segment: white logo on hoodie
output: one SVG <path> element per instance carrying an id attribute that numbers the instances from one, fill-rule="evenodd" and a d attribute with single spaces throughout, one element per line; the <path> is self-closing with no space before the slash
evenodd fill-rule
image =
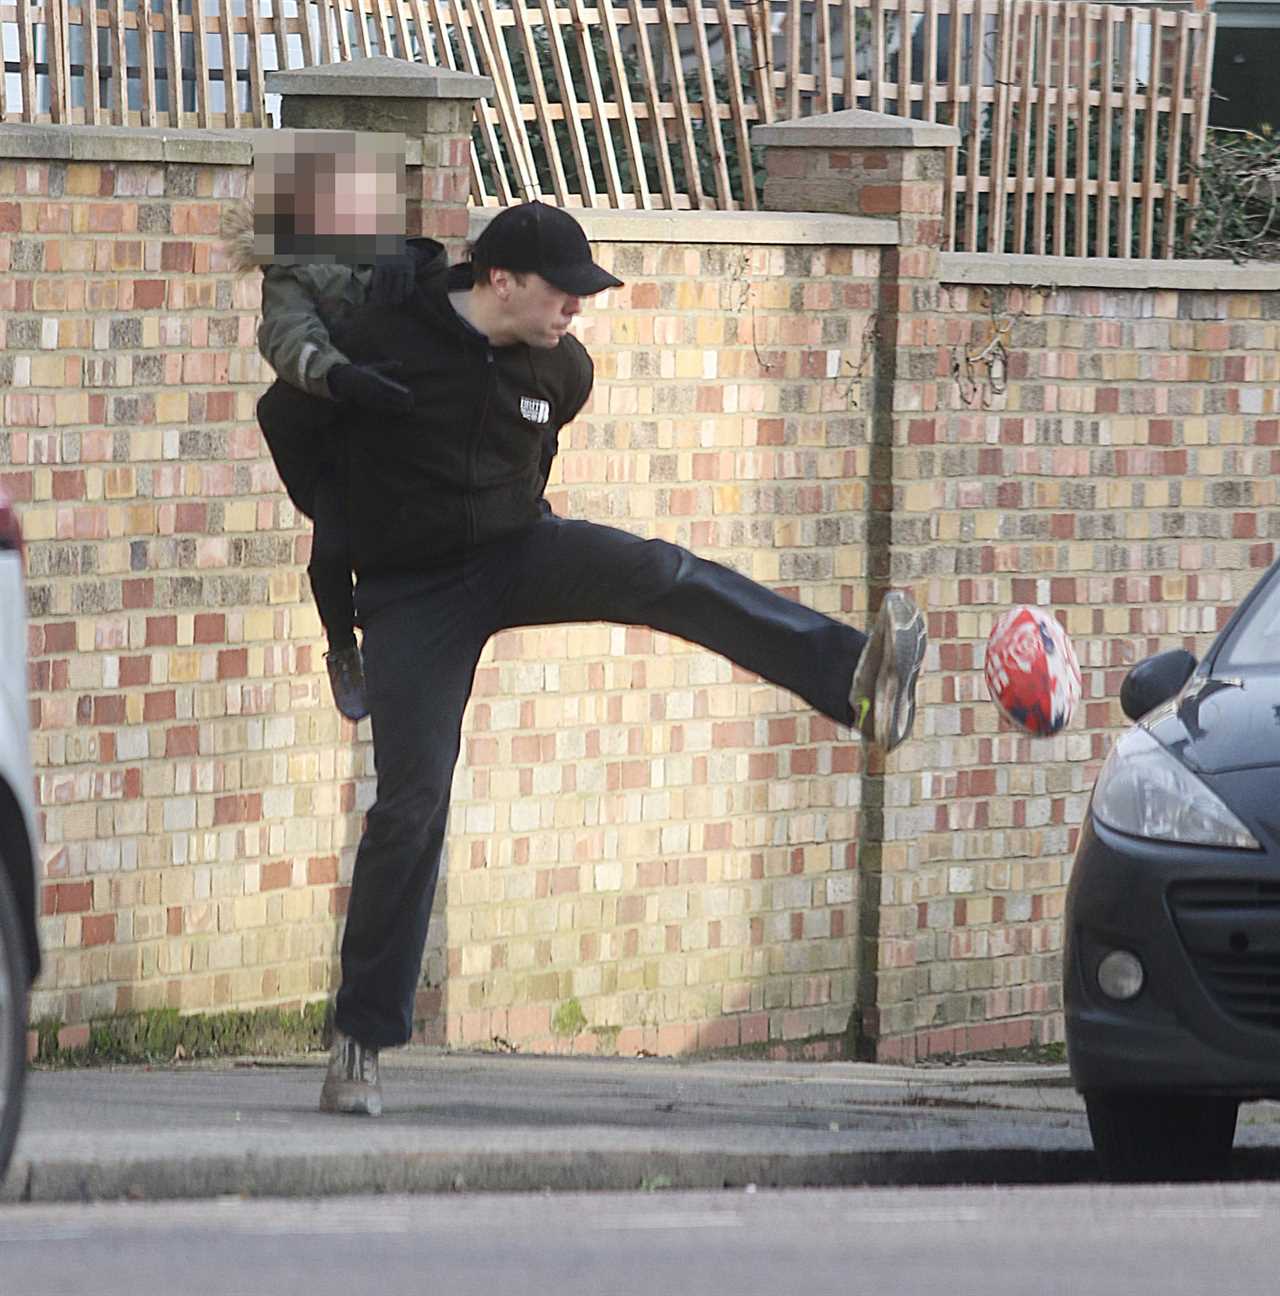
<path id="1" fill-rule="evenodd" d="M 522 397 L 520 406 L 522 416 L 529 422 L 540 425 L 548 423 L 550 418 L 550 403 L 545 400 L 527 397 Z"/>

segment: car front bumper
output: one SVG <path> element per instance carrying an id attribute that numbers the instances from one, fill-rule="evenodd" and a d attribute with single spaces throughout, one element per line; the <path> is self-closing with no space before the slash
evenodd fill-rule
<path id="1" fill-rule="evenodd" d="M 1066 911 L 1064 994 L 1068 1055 L 1075 1086 L 1083 1092 L 1136 1091 L 1192 1092 L 1249 1098 L 1280 1097 L 1280 1028 L 1254 1024 L 1231 1011 L 1206 974 L 1206 938 L 1193 950 L 1176 911 L 1181 888 L 1203 886 L 1253 888 L 1272 885 L 1280 876 L 1280 862 L 1267 853 L 1178 846 L 1135 839 L 1108 829 L 1088 816 L 1074 863 Z M 1146 974 L 1143 989 L 1134 999 L 1121 1003 L 1104 996 L 1095 979 L 1099 961 L 1112 949 L 1126 949 L 1140 957 Z M 1229 915 L 1221 925 L 1224 951 L 1238 924 Z M 1280 975 L 1274 997 L 1280 1006 Z M 1280 921 L 1275 923 L 1276 939 L 1280 943 Z"/>

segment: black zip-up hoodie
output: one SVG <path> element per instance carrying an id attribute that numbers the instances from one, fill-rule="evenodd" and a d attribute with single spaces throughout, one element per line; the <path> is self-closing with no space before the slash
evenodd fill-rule
<path id="1" fill-rule="evenodd" d="M 447 293 L 472 286 L 470 265 L 449 266 L 443 246 L 422 238 L 409 244 L 418 263 L 415 292 L 402 307 L 365 306 L 352 314 L 333 339 L 353 363 L 400 362 L 394 377 L 412 390 L 416 408 L 401 418 L 351 409 L 345 418 L 352 562 L 361 579 L 378 574 L 419 570 L 455 553 L 524 528 L 546 511 L 543 495 L 560 428 L 576 417 L 591 393 L 594 366 L 581 342 L 566 334 L 555 348 L 494 347 L 454 311 Z"/>

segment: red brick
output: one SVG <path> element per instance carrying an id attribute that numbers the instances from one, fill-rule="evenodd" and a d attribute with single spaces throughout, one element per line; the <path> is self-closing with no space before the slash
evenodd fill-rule
<path id="1" fill-rule="evenodd" d="M 214 803 L 214 826 L 220 826 L 233 823 L 258 822 L 262 817 L 262 793 L 246 793 L 216 797 Z M 264 865 L 264 878 L 266 868 L 273 866 Z M 263 889 L 268 889 L 264 879 Z M 288 865 L 287 861 L 278 862 Z"/>
<path id="2" fill-rule="evenodd" d="M 176 717 L 176 692 L 172 689 L 163 691 L 144 694 L 144 720 L 150 723 L 172 719 Z"/>
<path id="3" fill-rule="evenodd" d="M 82 944 L 87 947 L 111 943 L 115 940 L 116 914 L 106 914 L 104 915 L 86 915 L 81 921 Z"/>
<path id="4" fill-rule="evenodd" d="M 219 680 L 243 678 L 248 675 L 248 649 L 230 649 L 219 652 L 217 658 L 217 676 Z"/>
<path id="5" fill-rule="evenodd" d="M 769 1021 L 768 1014 L 764 1012 L 746 1015 L 738 1019 L 739 1037 L 742 1045 L 765 1043 L 769 1038 Z"/>
<path id="6" fill-rule="evenodd" d="M 224 614 L 218 613 L 204 613 L 195 615 L 194 622 L 194 641 L 198 644 L 214 644 L 224 642 L 226 638 L 226 619 Z"/>
<path id="7" fill-rule="evenodd" d="M 165 756 L 170 757 L 193 756 L 199 754 L 199 730 L 196 724 L 170 727 L 165 733 Z"/>
<path id="8" fill-rule="evenodd" d="M 133 305 L 135 309 L 142 310 L 154 309 L 164 307 L 166 284 L 164 280 L 134 280 L 133 285 Z"/>
<path id="9" fill-rule="evenodd" d="M 45 888 L 46 913 L 81 913 L 92 909 L 93 885 L 90 881 L 72 883 L 60 883 Z"/>
<path id="10" fill-rule="evenodd" d="M 338 879 L 338 860 L 336 856 L 314 857 L 307 861 L 307 883 L 312 886 L 336 884 Z"/>
<path id="11" fill-rule="evenodd" d="M 126 723 L 126 699 L 122 694 L 98 696 L 92 699 L 92 715 L 94 724 L 102 726 L 116 726 Z"/>
<path id="12" fill-rule="evenodd" d="M 146 646 L 175 646 L 177 642 L 177 618 L 173 616 L 147 617 L 146 624 Z"/>
<path id="13" fill-rule="evenodd" d="M 123 689 L 150 683 L 151 675 L 151 658 L 147 656 L 137 656 L 120 658 L 119 675 L 119 683 Z"/>
<path id="14" fill-rule="evenodd" d="M 260 890 L 265 891 L 289 887 L 292 880 L 292 865 L 290 860 L 285 859 L 262 863 L 260 870 Z"/>
<path id="15" fill-rule="evenodd" d="M 154 605 L 154 581 L 148 577 L 144 579 L 130 579 L 122 582 L 122 600 L 125 610 L 136 610 Z"/>

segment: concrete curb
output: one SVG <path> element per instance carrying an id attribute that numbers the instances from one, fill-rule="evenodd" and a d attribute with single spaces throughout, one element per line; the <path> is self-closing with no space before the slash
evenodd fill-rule
<path id="1" fill-rule="evenodd" d="M 102 1162 L 15 1163 L 0 1190 L 0 1203 L 37 1203 L 194 1199 L 224 1196 L 301 1197 L 389 1193 L 631 1191 L 639 1189 L 700 1189 L 837 1187 L 1012 1183 L 1062 1183 L 1097 1177 L 1093 1154 L 1076 1150 L 1034 1150 L 1012 1147 L 980 1150 L 833 1153 L 817 1155 L 621 1151 L 608 1153 L 435 1154 L 426 1153 L 209 1158 Z"/>

